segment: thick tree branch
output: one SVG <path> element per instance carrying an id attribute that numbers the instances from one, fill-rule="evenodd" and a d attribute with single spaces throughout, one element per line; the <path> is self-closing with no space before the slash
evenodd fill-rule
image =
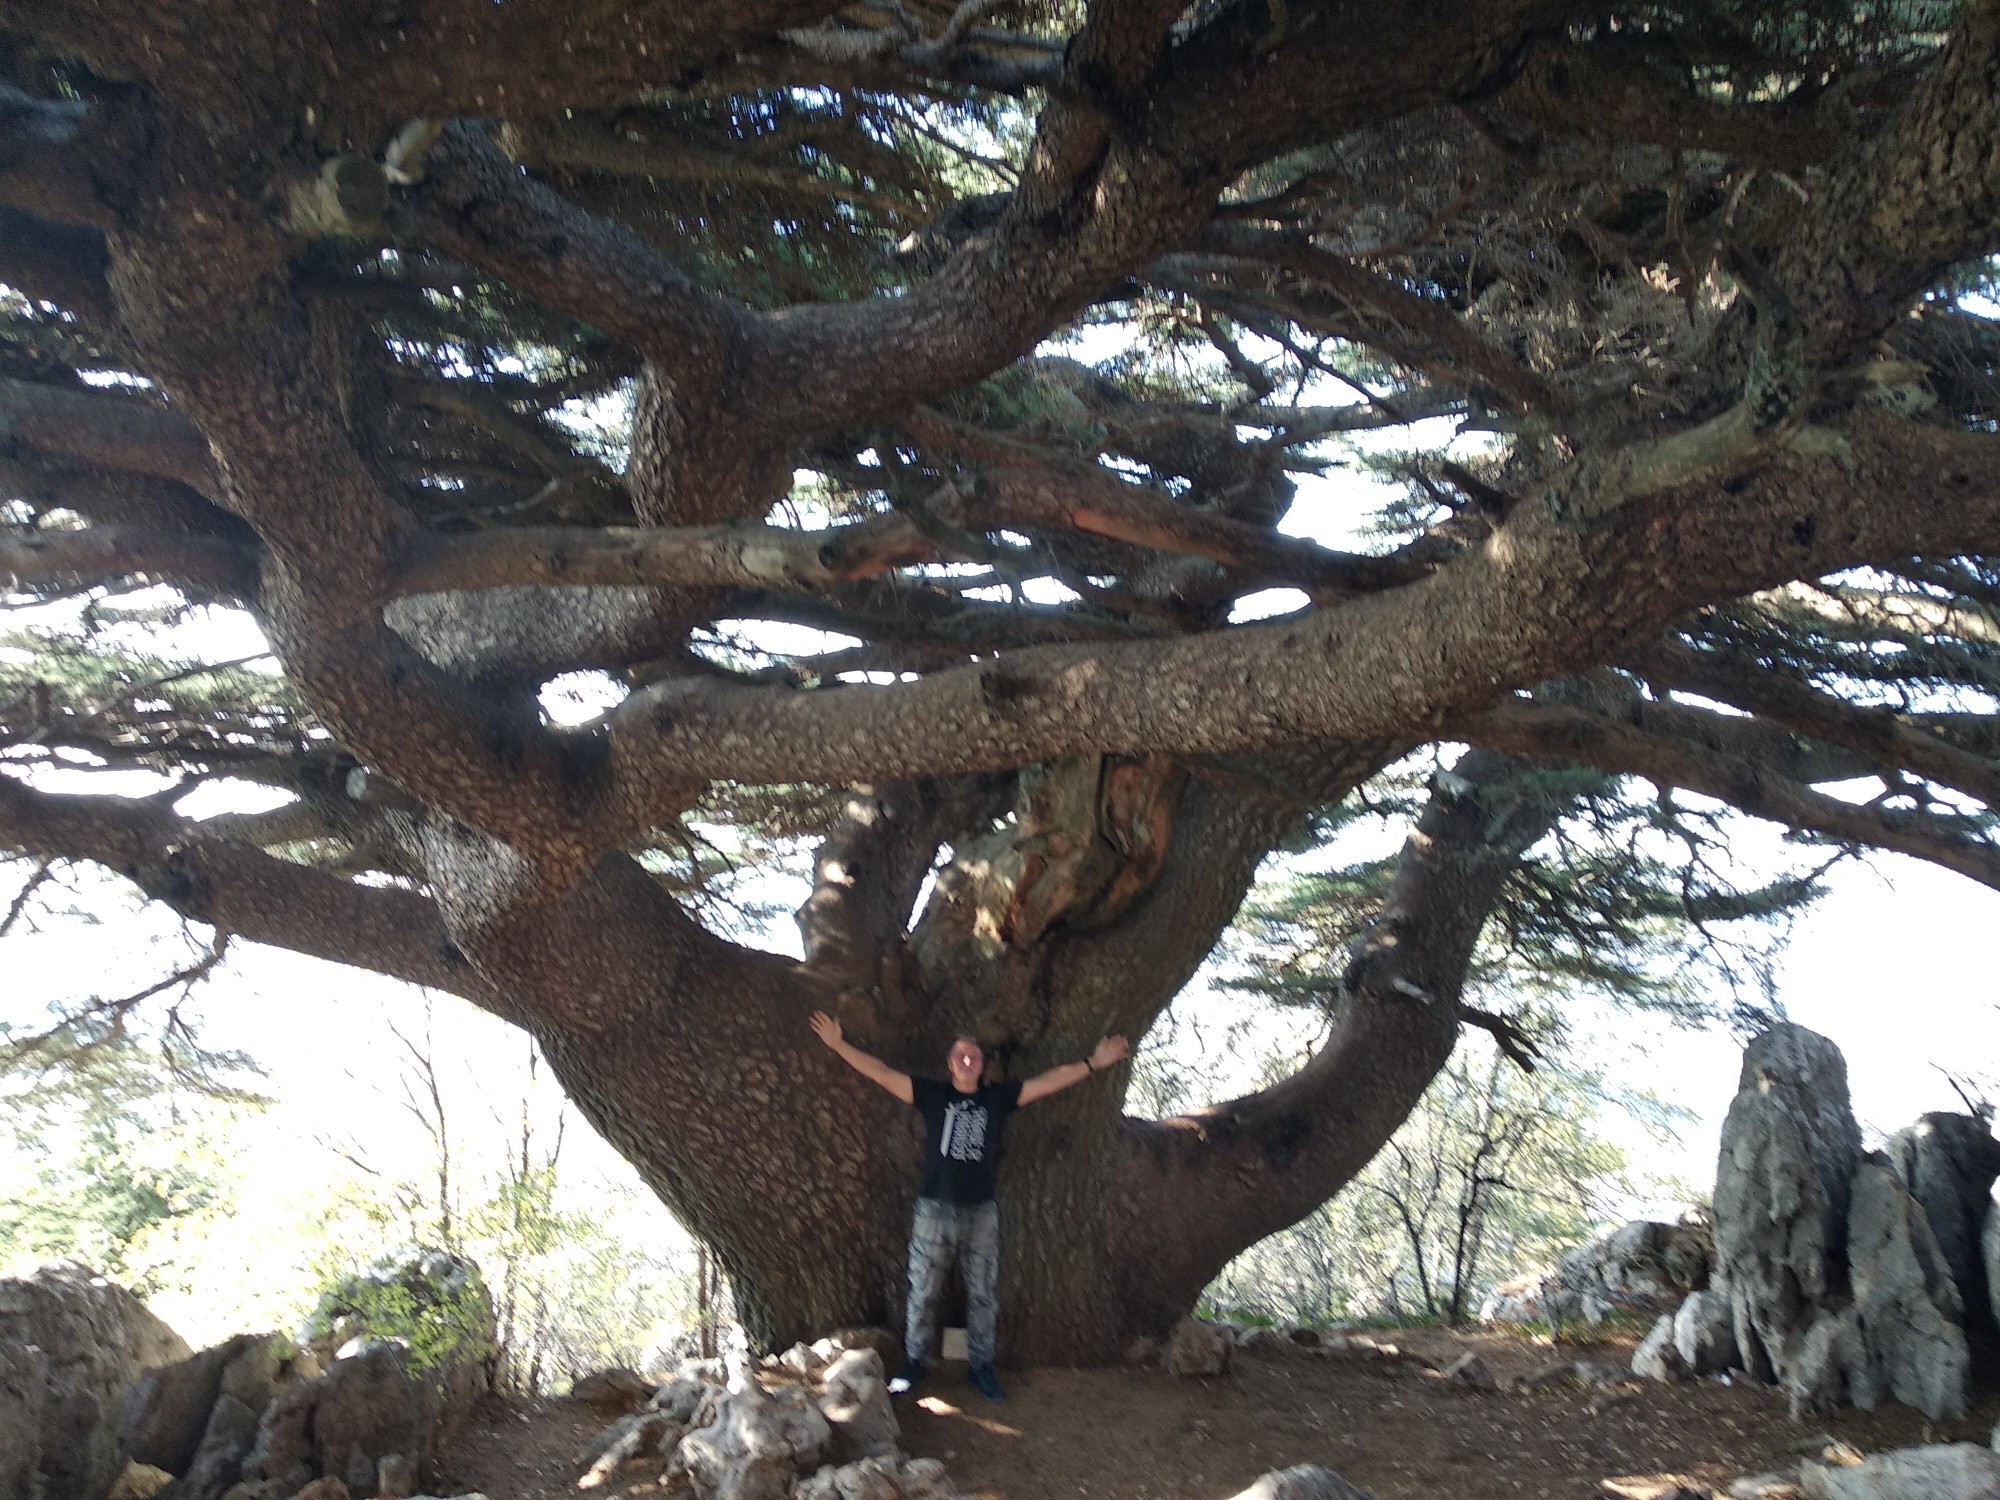
<path id="1" fill-rule="evenodd" d="M 1620 641 L 1650 638 L 1691 605 L 1739 596 L 1787 577 L 1821 575 L 1859 562 L 1989 548 L 2000 533 L 2000 441 L 1910 426 L 1880 412 L 1861 412 L 1840 441 L 1841 462 L 1782 453 L 1754 474 L 1730 483 L 1691 484 L 1604 509 L 1572 520 L 1559 490 L 1544 504 L 1520 505 L 1496 533 L 1421 581 L 1292 622 L 1113 647 L 1043 647 L 907 684 L 804 694 L 680 682 L 634 694 L 613 722 L 613 758 L 641 803 L 646 779 L 662 771 L 763 780 L 838 780 L 871 774 L 907 777 L 1013 766 L 1083 752 L 1205 754 L 1318 738 L 1391 736 L 1487 705 L 1500 693 L 1589 666 Z"/>
<path id="2" fill-rule="evenodd" d="M 76 576 L 95 581 L 140 575 L 154 581 L 177 584 L 244 600 L 254 595 L 258 560 L 249 550 L 217 538 L 121 528 L 93 528 L 20 534 L 0 533 L 0 578 L 22 583 Z"/>
<path id="3" fill-rule="evenodd" d="M 1847 842 L 1889 849 L 1923 858 L 2000 890 L 2000 847 L 1986 841 L 1977 820 L 1942 814 L 1859 805 L 1814 791 L 1745 756 L 1728 753 L 1681 735 L 1654 731 L 1655 714 L 1640 714 L 1638 722 L 1580 708 L 1512 700 L 1484 712 L 1454 721 L 1453 732 L 1474 743 L 1516 754 L 1585 764 L 1714 797 L 1750 814 Z M 1684 724 L 1698 712 L 1683 708 L 1676 714 Z"/>
<path id="4" fill-rule="evenodd" d="M 390 596 L 518 585 L 700 587 L 818 589 L 914 564 L 941 561 L 937 544 L 900 515 L 812 532 L 751 525 L 686 528 L 514 528 L 455 536 L 426 536 L 403 548 L 403 562 L 387 586 Z"/>
<path id="5" fill-rule="evenodd" d="M 1366 314 L 1385 319 L 1434 348 L 1442 358 L 1441 374 L 1454 375 L 1498 394 L 1516 410 L 1559 421 L 1568 409 L 1568 400 L 1506 350 L 1497 347 L 1447 309 L 1404 289 L 1378 272 L 1348 257 L 1322 250 L 1305 237 L 1221 220 L 1205 227 L 1195 247 L 1211 253 L 1239 257 L 1287 271 Z"/>
<path id="6" fill-rule="evenodd" d="M 1880 134 L 1865 143 L 1814 197 L 1805 232 L 1791 237 L 1774 270 L 1809 338 L 1809 358 L 1823 368 L 1855 362 L 1947 267 L 1991 253 L 2000 243 L 2000 2 L 1971 0 L 1959 9 L 1944 56 Z"/>
<path id="7" fill-rule="evenodd" d="M 209 924 L 223 932 L 455 993 L 502 1015 L 510 1014 L 502 999 L 466 963 L 446 936 L 432 902 L 407 891 L 354 884 L 222 839 L 203 837 L 199 824 L 185 823 L 158 805 L 102 796 L 68 795 L 32 791 L 13 776 L 0 775 L 0 848 L 36 857 L 92 861 L 123 875 L 151 897 L 190 919 Z"/>
<path id="8" fill-rule="evenodd" d="M 0 377 L 0 421 L 12 441 L 49 457 L 106 469 L 174 480 L 206 495 L 218 494 L 218 478 L 206 439 L 186 417 L 155 402 L 76 387 L 62 388 Z"/>
<path id="9" fill-rule="evenodd" d="M 1376 925 L 1356 940 L 1345 976 L 1328 975 L 1329 994 L 1340 997 L 1331 1038 L 1300 1072 L 1257 1094 L 1170 1120 L 1123 1122 L 1111 1232 L 1129 1272 L 1122 1293 L 1140 1326 L 1166 1324 L 1245 1242 L 1301 1219 L 1357 1173 L 1404 1117 L 1452 1052 L 1463 1019 L 1458 1001 L 1473 946 L 1520 854 L 1545 832 L 1561 811 L 1521 760 L 1475 749 L 1434 784 L 1430 802 L 1405 845 Z"/>
<path id="10" fill-rule="evenodd" d="M 73 313 L 90 326 L 104 328 L 114 314 L 106 279 L 110 259 L 100 230 L 43 219 L 13 207 L 0 205 L 0 281 L 39 301 L 51 303 Z"/>
<path id="11" fill-rule="evenodd" d="M 1852 704 L 1817 689 L 1798 677 L 1760 666 L 1741 653 L 1724 650 L 1697 651 L 1665 641 L 1627 658 L 1627 664 L 1656 686 L 1690 692 L 1725 702 L 1827 743 L 1848 747 L 1881 768 L 1905 768 L 1928 780 L 1955 788 L 2000 809 L 2000 762 L 1953 745 L 1888 708 Z"/>
<path id="12" fill-rule="evenodd" d="M 1558 134 L 1577 134 L 1688 151 L 1712 152 L 1752 166 L 1766 166 L 1796 173 L 1827 163 L 1843 144 L 1841 133 L 1816 116 L 1807 103 L 1726 103 L 1699 95 L 1690 84 L 1685 63 L 1654 61 L 1643 52 L 1643 42 L 1621 44 L 1623 38 L 1558 48 L 1540 47 L 1518 78 L 1498 98 L 1499 107 L 1518 121 Z"/>

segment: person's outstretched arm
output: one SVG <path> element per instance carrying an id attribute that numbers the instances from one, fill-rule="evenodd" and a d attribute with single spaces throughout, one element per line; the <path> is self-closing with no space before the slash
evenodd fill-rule
<path id="1" fill-rule="evenodd" d="M 1108 1068 L 1127 1056 L 1130 1045 L 1121 1034 L 1101 1038 L 1087 1060 L 1058 1066 L 1047 1070 L 1023 1082 L 1016 1106 L 1024 1106 L 1078 1083 L 1094 1072 Z"/>
<path id="2" fill-rule="evenodd" d="M 894 1068 L 881 1060 L 845 1041 L 840 1021 L 822 1011 L 815 1011 L 809 1021 L 816 1036 L 855 1070 L 906 1104 L 915 1102 L 911 1076 Z"/>

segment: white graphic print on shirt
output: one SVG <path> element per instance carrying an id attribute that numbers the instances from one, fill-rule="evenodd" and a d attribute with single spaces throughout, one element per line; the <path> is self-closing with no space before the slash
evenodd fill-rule
<path id="1" fill-rule="evenodd" d="M 946 1110 L 944 1126 L 940 1141 L 940 1156 L 959 1161 L 976 1162 L 983 1159 L 989 1111 L 982 1105 L 968 1101 L 950 1103 Z"/>

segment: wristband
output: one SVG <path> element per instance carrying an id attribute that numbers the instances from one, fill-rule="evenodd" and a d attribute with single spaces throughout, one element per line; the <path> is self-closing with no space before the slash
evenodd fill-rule
<path id="1" fill-rule="evenodd" d="M 1082 1060 L 1087 1071 L 1087 1075 L 1094 1074 L 1095 1070 L 1094 1065 L 1089 1057 Z"/>

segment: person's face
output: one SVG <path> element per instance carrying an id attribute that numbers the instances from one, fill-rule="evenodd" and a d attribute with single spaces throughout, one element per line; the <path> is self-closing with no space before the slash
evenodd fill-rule
<path id="1" fill-rule="evenodd" d="M 958 1040 L 952 1045 L 948 1058 L 948 1066 L 953 1082 L 960 1090 L 969 1092 L 977 1089 L 984 1067 L 983 1052 L 977 1044 L 967 1040 Z"/>

